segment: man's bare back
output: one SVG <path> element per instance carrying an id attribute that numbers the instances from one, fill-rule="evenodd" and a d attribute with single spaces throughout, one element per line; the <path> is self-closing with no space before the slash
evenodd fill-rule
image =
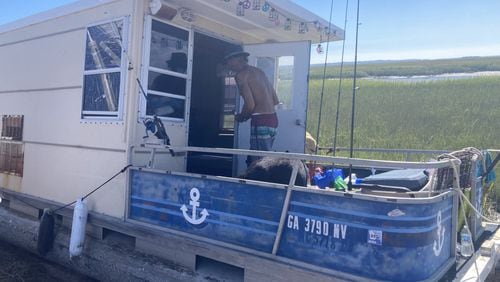
<path id="1" fill-rule="evenodd" d="M 236 120 L 240 122 L 248 120 L 252 115 L 259 114 L 268 114 L 276 112 L 274 106 L 279 103 L 277 95 L 272 85 L 263 71 L 255 67 L 248 65 L 247 61 L 245 56 L 236 56 L 227 60 L 227 66 L 237 74 L 235 78 L 238 85 L 240 94 L 245 102 L 240 113 L 236 116 Z"/>
<path id="2" fill-rule="evenodd" d="M 250 150 L 271 151 L 276 137 L 278 125 L 278 118 L 274 108 L 279 102 L 276 92 L 263 71 L 255 67 L 248 65 L 247 57 L 250 53 L 244 52 L 239 46 L 238 50 L 232 52 L 225 56 L 226 65 L 236 74 L 235 78 L 238 85 L 240 95 L 242 96 L 244 103 L 241 112 L 235 115 L 236 122 L 244 122 L 251 118 L 250 127 Z M 252 156 L 248 156 L 246 165 L 250 165 L 258 157 Z"/>
<path id="3" fill-rule="evenodd" d="M 278 99 L 274 90 L 263 71 L 255 67 L 247 65 L 244 69 L 237 74 L 236 78 L 241 94 L 246 101 L 245 96 L 252 96 L 255 105 L 251 112 L 252 114 L 269 113 L 274 113 L 275 111 L 274 106 L 278 104 Z"/>

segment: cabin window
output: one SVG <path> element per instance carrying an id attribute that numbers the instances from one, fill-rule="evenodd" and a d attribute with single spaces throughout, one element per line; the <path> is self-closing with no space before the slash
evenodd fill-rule
<path id="1" fill-rule="evenodd" d="M 86 32 L 86 42 L 85 61 L 83 85 L 82 118 L 103 118 L 122 119 L 122 108 L 126 70 L 127 58 L 125 49 L 127 45 L 126 34 L 127 36 L 127 23 L 126 19 L 120 19 L 87 27 Z"/>
<path id="2" fill-rule="evenodd" d="M 185 120 L 186 99 L 188 75 L 188 65 L 189 31 L 179 28 L 155 19 L 151 19 L 151 30 L 148 44 L 149 62 L 147 70 L 143 76 L 147 82 L 147 95 L 145 109 L 145 115 L 150 116 L 156 115 L 170 120 Z"/>
<path id="3" fill-rule="evenodd" d="M 0 173 L 7 173 L 22 176 L 23 172 L 24 152 L 22 138 L 23 140 L 23 121 L 24 119 L 22 115 L 3 115 L 1 121 L 0 150 Z"/>
<path id="4" fill-rule="evenodd" d="M 223 110 L 221 113 L 221 132 L 233 132 L 234 130 L 235 122 L 234 118 L 236 110 L 236 99 L 238 95 L 238 89 L 234 77 L 224 77 L 224 87 L 223 106 Z"/>

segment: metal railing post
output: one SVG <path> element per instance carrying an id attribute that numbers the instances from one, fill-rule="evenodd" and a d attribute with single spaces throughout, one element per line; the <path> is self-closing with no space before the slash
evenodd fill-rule
<path id="1" fill-rule="evenodd" d="M 284 225 L 288 211 L 291 195 L 292 189 L 294 186 L 298 171 L 298 165 L 294 166 L 292 172 L 289 184 L 287 188 L 287 190 L 282 210 L 278 229 L 276 235 L 275 241 L 273 247 L 272 254 L 275 256 L 278 250 L 281 238 L 283 231 Z"/>

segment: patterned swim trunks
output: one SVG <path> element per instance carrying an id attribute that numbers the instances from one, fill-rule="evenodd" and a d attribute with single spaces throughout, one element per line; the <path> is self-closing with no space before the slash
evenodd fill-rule
<path id="1" fill-rule="evenodd" d="M 250 145 L 250 149 L 252 150 L 271 151 L 275 138 L 277 134 L 278 120 L 276 113 L 269 114 L 256 114 L 252 115 L 251 120 Z M 258 158 L 256 157 L 250 157 L 247 161 L 248 164 Z"/>

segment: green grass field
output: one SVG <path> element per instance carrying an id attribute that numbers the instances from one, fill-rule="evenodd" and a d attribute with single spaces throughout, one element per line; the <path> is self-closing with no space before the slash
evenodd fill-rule
<path id="1" fill-rule="evenodd" d="M 354 147 L 361 148 L 416 149 L 438 149 L 453 150 L 471 146 L 483 149 L 500 147 L 500 76 L 421 82 L 392 82 L 361 79 L 357 79 L 356 107 L 354 137 Z M 325 85 L 319 144 L 325 147 L 333 145 L 336 105 L 339 79 L 325 80 Z M 339 124 L 337 147 L 349 147 L 352 97 L 352 80 L 346 78 L 342 83 Z M 307 130 L 316 137 L 322 80 L 310 80 L 308 122 Z"/>
<path id="2" fill-rule="evenodd" d="M 444 150 L 456 150 L 467 147 L 475 147 L 479 149 L 500 149 L 500 76 L 485 76 L 462 79 L 434 80 L 411 82 L 365 79 L 357 79 L 356 103 L 354 137 L 354 148 L 411 149 Z M 439 60 L 367 63 L 359 66 L 360 77 L 430 75 L 445 73 L 453 73 L 500 70 L 500 57 L 489 57 L 485 58 L 466 58 L 450 60 Z M 324 81 L 323 107 L 319 133 L 318 145 L 322 147 L 333 147 L 337 98 L 339 87 L 339 65 L 331 65 L 327 67 L 326 78 L 323 82 L 323 66 L 311 66 L 310 76 L 308 117 L 307 130 L 316 138 L 322 87 Z M 350 144 L 350 134 L 353 79 L 349 78 L 342 81 L 337 144 L 337 148 L 348 148 Z M 353 157 L 395 160 L 406 160 L 407 154 L 355 152 Z M 500 165 L 497 166 L 496 195 L 500 195 Z M 413 155 L 410 160 L 415 161 L 429 160 L 430 155 Z M 346 65 L 344 78 L 352 76 L 352 65 Z M 348 151 L 340 151 L 336 156 L 348 156 Z"/>

